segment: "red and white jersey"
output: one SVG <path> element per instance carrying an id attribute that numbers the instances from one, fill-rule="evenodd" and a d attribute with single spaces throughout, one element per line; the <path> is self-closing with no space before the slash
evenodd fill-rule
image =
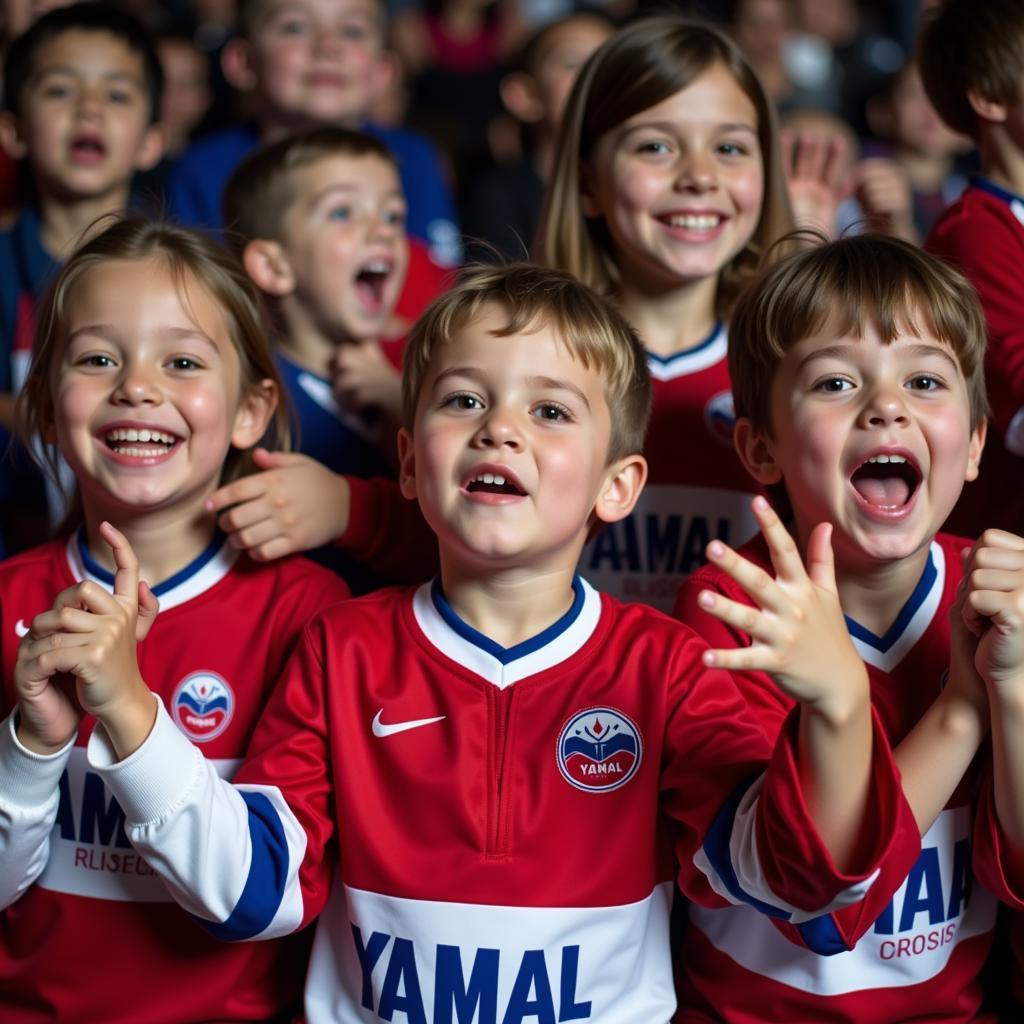
<path id="1" fill-rule="evenodd" d="M 765 771 L 770 747 L 727 675 L 702 666 L 703 642 L 691 631 L 648 607 L 603 597 L 577 578 L 572 608 L 543 633 L 510 649 L 500 647 L 458 618 L 436 584 L 380 592 L 338 605 L 309 625 L 259 726 L 234 788 L 219 779 L 162 716 L 144 745 L 127 762 L 115 763 L 101 728 L 94 733 L 88 756 L 123 800 L 133 844 L 159 869 L 182 904 L 225 938 L 265 937 L 292 931 L 320 916 L 305 996 L 309 1023 L 394 1020 L 434 1024 L 587 1020 L 601 1024 L 665 1024 L 675 1007 L 668 934 L 673 852 L 681 859 L 681 884 L 690 898 L 713 905 L 750 899 L 796 926 L 831 907 L 864 900 L 876 875 L 838 876 L 808 820 L 788 736 Z M 876 775 L 891 804 L 899 801 L 898 784 L 885 741 L 877 744 Z M 894 826 L 894 815 L 882 813 L 882 828 Z"/>
<path id="2" fill-rule="evenodd" d="M 901 875 L 887 867 L 891 899 L 852 950 L 820 958 L 782 940 L 756 915 L 739 906 L 720 910 L 692 907 L 688 932 L 677 955 L 683 978 L 681 1021 L 725 1020 L 745 1024 L 771 1019 L 823 1022 L 934 1020 L 963 1022 L 995 1019 L 980 1014 L 983 994 L 978 978 L 988 952 L 997 909 L 996 898 L 978 881 L 1001 873 L 991 862 L 999 853 L 989 784 L 968 776 L 922 840 L 916 863 Z M 849 632 L 868 669 L 875 714 L 891 744 L 896 746 L 933 702 L 948 677 L 950 646 L 948 614 L 962 575 L 960 553 L 968 542 L 940 534 L 932 544 L 923 577 L 890 629 L 881 638 L 847 617 Z M 696 598 L 706 588 L 750 605 L 742 590 L 720 571 L 707 567 L 690 578 L 681 589 L 675 613 L 716 647 L 745 646 L 749 639 L 700 610 Z M 736 682 L 770 739 L 783 726 L 792 704 L 764 673 L 735 673 Z M 766 547 L 760 538 L 743 550 L 746 557 L 772 572 Z M 715 1003 L 716 995 L 730 978 L 736 991 L 730 1004 Z"/>
<path id="3" fill-rule="evenodd" d="M 39 759 L 17 744 L 11 714 L 0 725 L 0 907 L 0 1019 L 9 1024 L 46 1021 L 136 1024 L 262 1020 L 299 1004 L 308 945 L 301 940 L 230 947 L 216 941 L 175 905 L 161 880 L 132 848 L 124 832 L 124 813 L 99 776 L 87 766 L 85 746 L 95 722 L 84 719 L 75 742 L 61 754 Z M 138 646 L 139 669 L 184 737 L 204 752 L 217 772 L 230 778 L 243 756 L 258 717 L 303 626 L 316 612 L 348 595 L 347 587 L 334 575 L 300 558 L 258 565 L 220 539 L 183 571 L 154 588 L 162 608 L 146 640 Z M 36 615 L 52 607 L 55 597 L 78 580 L 92 579 L 111 589 L 113 577 L 95 564 L 77 536 L 45 545 L 0 564 L 0 659 L 4 676 L 0 715 L 7 715 L 14 705 L 13 668 L 19 641 Z"/>
<path id="4" fill-rule="evenodd" d="M 699 346 L 663 359 L 649 352 L 647 359 L 653 382 L 654 401 L 645 449 L 649 470 L 648 480 L 633 513 L 622 522 L 605 525 L 584 551 L 578 569 L 596 588 L 626 601 L 640 601 L 670 612 L 681 580 L 705 563 L 704 549 L 712 539 L 721 539 L 737 548 L 757 531 L 750 505 L 757 488 L 733 448 L 734 409 L 727 360 L 727 330 L 720 323 Z"/>

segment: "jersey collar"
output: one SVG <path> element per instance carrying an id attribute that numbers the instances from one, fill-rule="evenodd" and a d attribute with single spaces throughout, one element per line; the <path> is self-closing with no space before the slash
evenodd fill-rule
<path id="1" fill-rule="evenodd" d="M 846 615 L 846 623 L 855 648 L 864 662 L 889 673 L 914 646 L 929 627 L 939 606 L 945 583 L 945 555 L 939 544 L 933 541 L 930 547 L 929 556 L 920 580 L 894 622 L 884 636 L 879 637 Z"/>
<path id="2" fill-rule="evenodd" d="M 697 373 L 723 360 L 727 353 L 727 333 L 724 323 L 719 321 L 714 326 L 708 336 L 700 342 L 697 346 L 664 358 L 650 352 L 646 353 L 649 370 L 654 379 L 663 382 Z"/>
<path id="3" fill-rule="evenodd" d="M 225 577 L 239 557 L 240 551 L 229 544 L 225 535 L 218 532 L 209 546 L 189 564 L 175 574 L 150 589 L 159 600 L 161 611 L 166 611 L 188 601 L 209 589 Z M 87 548 L 84 527 L 71 536 L 66 547 L 66 554 L 73 577 L 79 581 L 89 579 L 112 591 L 115 577 L 95 560 Z"/>
<path id="4" fill-rule="evenodd" d="M 1018 221 L 1024 224 L 1024 197 L 1002 187 L 980 176 L 971 176 L 970 181 L 974 187 L 991 195 L 1007 205 Z"/>
<path id="5" fill-rule="evenodd" d="M 569 610 L 557 621 L 537 635 L 510 648 L 503 648 L 460 618 L 445 598 L 438 579 L 423 585 L 416 591 L 413 602 L 414 615 L 427 640 L 446 656 L 502 689 L 524 678 L 554 667 L 575 654 L 590 639 L 600 617 L 601 596 L 582 578 L 576 576 L 573 581 L 574 600 Z"/>

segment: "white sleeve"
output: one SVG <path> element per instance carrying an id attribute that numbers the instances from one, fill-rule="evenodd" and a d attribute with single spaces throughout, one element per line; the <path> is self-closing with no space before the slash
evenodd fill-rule
<path id="1" fill-rule="evenodd" d="M 132 843 L 164 881 L 176 901 L 210 931 L 224 939 L 270 938 L 293 931 L 302 923 L 302 902 L 298 875 L 305 847 L 305 835 L 276 787 L 247 786 L 239 789 L 221 778 L 199 750 L 177 729 L 159 699 L 158 715 L 150 736 L 131 756 L 119 762 L 103 727 L 98 724 L 87 746 L 87 760 L 117 798 L 126 815 L 125 831 Z"/>
<path id="2" fill-rule="evenodd" d="M 59 807 L 59 783 L 74 745 L 74 736 L 63 749 L 51 755 L 39 755 L 28 750 L 17 740 L 14 711 L 0 725 L 0 910 L 17 900 L 42 872 L 49 856 L 49 841 Z"/>

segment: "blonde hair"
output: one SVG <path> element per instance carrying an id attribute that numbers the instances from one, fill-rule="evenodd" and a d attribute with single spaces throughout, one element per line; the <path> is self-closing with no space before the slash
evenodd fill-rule
<path id="1" fill-rule="evenodd" d="M 602 219 L 584 217 L 581 201 L 581 175 L 599 140 L 622 123 L 686 88 L 715 63 L 723 63 L 757 111 L 757 133 L 764 172 L 764 197 L 758 223 L 748 244 L 720 272 L 716 303 L 720 314 L 727 312 L 743 284 L 755 273 L 761 257 L 775 240 L 793 227 L 783 169 L 774 109 L 756 75 L 736 45 L 716 28 L 678 16 L 666 15 L 642 19 L 619 31 L 593 54 L 580 72 L 568 101 L 538 237 L 539 256 L 545 264 L 564 267 L 603 295 L 614 294 L 621 280 L 608 230 Z"/>
<path id="2" fill-rule="evenodd" d="M 402 385 L 404 420 L 411 430 L 417 404 L 435 346 L 450 342 L 457 332 L 481 315 L 487 307 L 498 307 L 508 316 L 504 326 L 495 332 L 501 338 L 548 326 L 584 368 L 594 366 L 603 374 L 611 422 L 608 462 L 642 451 L 652 400 L 651 383 L 644 350 L 635 331 L 609 303 L 566 272 L 525 263 L 514 263 L 503 266 L 469 267 L 455 286 L 434 302 L 415 325 L 406 344 Z"/>
<path id="3" fill-rule="evenodd" d="M 909 243 L 883 235 L 867 234 L 828 242 L 799 251 L 768 268 L 737 302 L 730 325 L 729 365 L 737 417 L 747 417 L 756 431 L 771 434 L 771 393 L 775 375 L 787 349 L 830 325 L 838 338 L 850 333 L 862 334 L 867 323 L 874 323 L 886 344 L 906 333 L 928 328 L 936 339 L 951 346 L 967 384 L 972 428 L 979 426 L 987 414 L 984 368 L 986 333 L 984 317 L 974 290 L 960 273 Z"/>
<path id="4" fill-rule="evenodd" d="M 31 361 L 25 386 L 17 401 L 17 430 L 28 444 L 53 421 L 52 375 L 62 355 L 67 329 L 67 311 L 71 295 L 85 273 L 111 260 L 164 260 L 182 297 L 188 277 L 193 279 L 212 296 L 223 315 L 240 362 L 243 395 L 252 395 L 264 379 L 275 383 L 279 400 L 267 435 L 261 443 L 269 447 L 287 449 L 289 442 L 288 412 L 280 379 L 269 347 L 260 296 L 239 262 L 226 250 L 198 231 L 134 218 L 118 220 L 76 250 L 58 274 L 39 307 Z M 221 482 L 228 482 L 252 470 L 249 453 L 232 448 L 226 457 Z M 46 467 L 56 474 L 56 454 L 49 453 Z M 77 500 L 69 520 L 80 518 Z"/>

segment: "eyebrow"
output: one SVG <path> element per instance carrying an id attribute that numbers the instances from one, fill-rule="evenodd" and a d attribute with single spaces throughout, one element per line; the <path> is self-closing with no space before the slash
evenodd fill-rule
<path id="1" fill-rule="evenodd" d="M 81 74 L 80 69 L 70 65 L 52 65 L 39 71 L 35 77 L 39 79 L 45 79 L 48 75 L 61 74 L 76 76 Z M 131 72 L 115 70 L 103 73 L 101 77 L 105 81 L 124 81 L 136 85 L 141 85 L 142 81 L 141 77 Z"/>
<path id="2" fill-rule="evenodd" d="M 309 206 L 316 206 L 333 193 L 351 194 L 359 191 L 360 187 L 357 183 L 332 183 L 312 195 L 309 200 Z M 405 199 L 404 193 L 399 189 L 393 189 L 386 194 L 386 199 L 401 199 L 404 203 Z"/>
<path id="3" fill-rule="evenodd" d="M 583 390 L 570 381 L 564 380 L 543 375 L 527 377 L 525 382 L 529 387 L 546 390 L 558 390 L 565 391 L 577 398 L 589 412 L 590 404 Z M 452 377 L 466 377 L 475 381 L 483 381 L 486 376 L 484 372 L 474 367 L 462 366 L 455 366 L 442 371 L 435 379 L 434 383 L 435 387 Z"/>
<path id="4" fill-rule="evenodd" d="M 627 135 L 634 131 L 644 129 L 656 129 L 665 131 L 670 133 L 675 131 L 678 125 L 675 121 L 643 121 L 633 124 L 624 130 L 623 135 Z M 756 127 L 746 122 L 724 122 L 713 125 L 716 131 L 742 131 L 757 135 Z"/>
<path id="5" fill-rule="evenodd" d="M 905 350 L 911 357 L 920 358 L 934 355 L 938 355 L 950 364 L 956 371 L 960 373 L 960 365 L 952 352 L 944 346 L 921 343 L 905 346 Z M 818 359 L 836 358 L 840 359 L 848 357 L 855 343 L 839 344 L 814 350 L 801 360 L 797 368 L 798 373 L 808 364 Z"/>
<path id="6" fill-rule="evenodd" d="M 203 332 L 195 328 L 188 328 L 172 326 L 168 326 L 159 329 L 160 334 L 174 341 L 196 340 L 206 343 L 214 349 L 220 351 L 215 341 Z M 106 339 L 117 335 L 118 331 L 114 325 L 106 323 L 96 323 L 82 326 L 69 333 L 66 344 L 70 344 L 84 335 L 96 335 Z"/>

